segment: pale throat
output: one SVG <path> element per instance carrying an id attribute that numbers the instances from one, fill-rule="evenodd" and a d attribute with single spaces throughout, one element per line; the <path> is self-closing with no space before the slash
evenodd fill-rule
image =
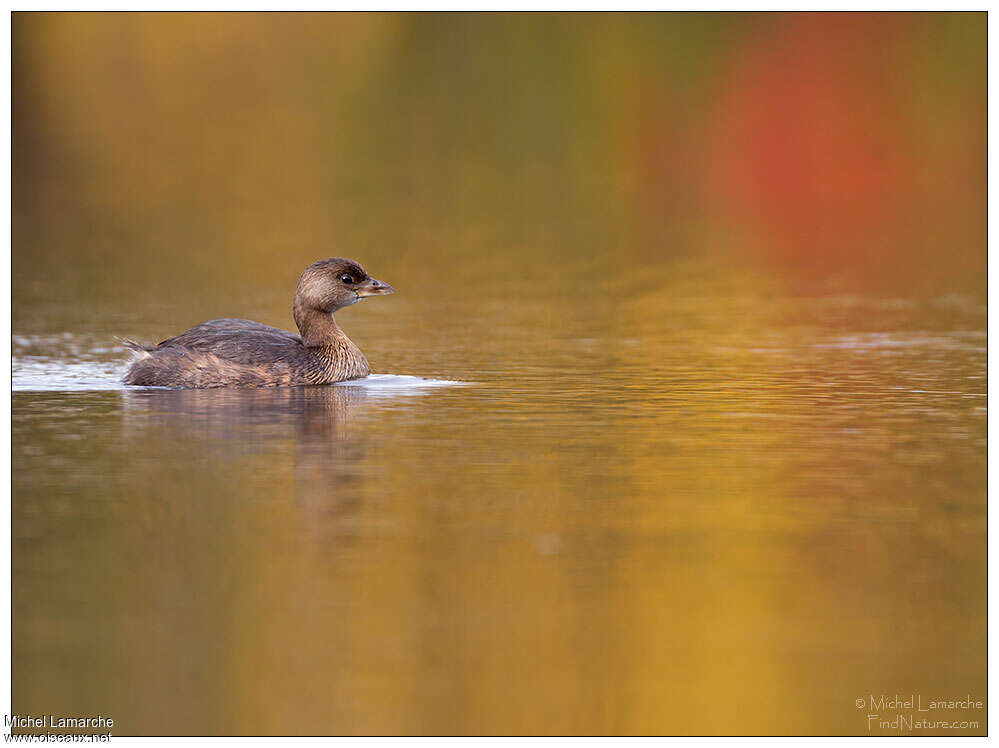
<path id="1" fill-rule="evenodd" d="M 336 323 L 333 312 L 326 312 L 313 308 L 303 308 L 296 306 L 294 310 L 294 318 L 305 346 L 311 348 L 353 348 L 354 345 Z"/>

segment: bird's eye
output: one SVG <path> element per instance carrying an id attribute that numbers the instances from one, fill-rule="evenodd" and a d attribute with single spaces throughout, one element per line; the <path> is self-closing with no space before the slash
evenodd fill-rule
<path id="1" fill-rule="evenodd" d="M 355 281 L 353 277 L 349 274 L 344 274 L 340 276 L 341 282 L 345 284 L 353 284 Z"/>

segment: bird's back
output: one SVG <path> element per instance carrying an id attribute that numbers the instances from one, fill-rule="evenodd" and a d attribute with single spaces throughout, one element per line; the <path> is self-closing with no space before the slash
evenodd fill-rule
<path id="1" fill-rule="evenodd" d="M 212 354 L 225 360 L 243 364 L 257 365 L 292 361 L 302 356 L 304 351 L 300 335 L 246 319 L 222 318 L 203 323 L 181 334 L 162 341 L 152 350 L 160 350 L 171 347 L 180 347 L 199 352 Z"/>

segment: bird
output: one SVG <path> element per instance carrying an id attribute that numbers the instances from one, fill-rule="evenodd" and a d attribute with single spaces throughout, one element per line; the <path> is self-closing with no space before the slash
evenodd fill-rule
<path id="1" fill-rule="evenodd" d="M 299 335 L 247 319 L 225 318 L 211 320 L 150 347 L 130 339 L 121 339 L 122 344 L 137 356 L 124 376 L 124 384 L 177 388 L 260 387 L 322 385 L 367 377 L 371 371 L 367 359 L 336 323 L 333 315 L 339 310 L 370 297 L 393 294 L 394 287 L 370 276 L 358 262 L 344 258 L 328 258 L 309 265 L 300 276 L 294 296 L 293 312 Z"/>

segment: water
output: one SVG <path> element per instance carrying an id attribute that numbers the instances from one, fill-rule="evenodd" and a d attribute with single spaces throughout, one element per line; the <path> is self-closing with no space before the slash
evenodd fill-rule
<path id="1" fill-rule="evenodd" d="M 985 694 L 985 309 L 967 295 L 908 298 L 774 295 L 734 281 L 715 293 L 675 269 L 669 293 L 585 303 L 561 293 L 511 306 L 502 295 L 463 297 L 433 308 L 404 294 L 341 316 L 377 369 L 405 373 L 336 386 L 266 390 L 177 391 L 122 387 L 118 382 L 128 356 L 113 344 L 121 320 L 90 319 L 91 331 L 14 336 L 14 710 L 111 715 L 119 732 L 546 732 L 863 731 L 855 700 L 871 690 Z M 411 348 L 398 330 L 418 317 L 427 333 Z M 158 321 L 146 327 L 146 340 L 174 331 Z"/>

